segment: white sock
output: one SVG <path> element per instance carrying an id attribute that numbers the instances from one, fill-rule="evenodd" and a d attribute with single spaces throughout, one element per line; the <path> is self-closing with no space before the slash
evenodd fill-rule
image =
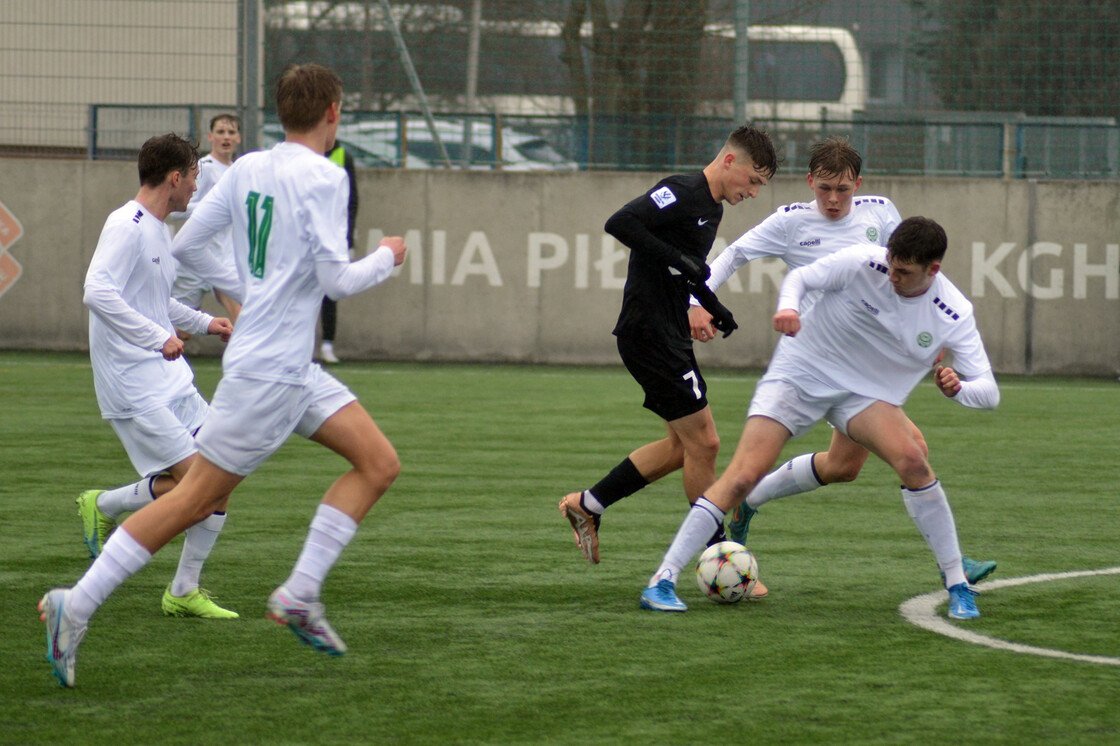
<path id="1" fill-rule="evenodd" d="M 941 571 L 946 575 L 946 586 L 950 587 L 966 581 L 962 566 L 961 553 L 953 516 L 947 498 L 938 479 L 931 484 L 918 490 L 901 489 L 902 498 L 909 514 L 925 538 L 936 558 Z"/>
<path id="2" fill-rule="evenodd" d="M 795 457 L 767 475 L 752 490 L 746 500 L 748 506 L 755 509 L 770 500 L 811 491 L 823 486 L 813 468 L 813 452 Z"/>
<path id="3" fill-rule="evenodd" d="M 134 512 L 148 504 L 156 498 L 152 490 L 152 483 L 158 477 L 146 477 L 136 482 L 128 485 L 105 491 L 97 497 L 97 507 L 108 516 L 115 519 L 125 512 Z"/>
<path id="4" fill-rule="evenodd" d="M 115 589 L 129 577 L 144 567 L 150 560 L 152 555 L 122 528 L 112 533 L 104 545 L 101 553 L 83 576 L 74 586 L 70 595 L 67 611 L 77 624 L 84 624 Z"/>
<path id="5" fill-rule="evenodd" d="M 724 519 L 725 513 L 701 495 L 691 507 L 665 555 L 657 571 L 650 579 L 649 587 L 654 587 L 661 579 L 667 579 L 676 584 L 681 570 L 704 546 Z"/>
<path id="6" fill-rule="evenodd" d="M 583 507 L 593 514 L 602 515 L 605 510 L 605 506 L 602 505 L 590 490 L 584 490 L 582 494 L 582 500 L 581 500 Z"/>
<path id="7" fill-rule="evenodd" d="M 357 530 L 357 523 L 342 511 L 325 504 L 320 504 L 311 523 L 308 535 L 295 567 L 285 584 L 294 597 L 304 601 L 318 601 L 321 588 L 327 574 Z"/>
<path id="8" fill-rule="evenodd" d="M 189 528 L 184 533 L 185 538 L 177 571 L 171 585 L 171 595 L 181 597 L 198 588 L 202 566 L 211 552 L 228 516 L 224 513 L 213 513 L 209 517 Z"/>

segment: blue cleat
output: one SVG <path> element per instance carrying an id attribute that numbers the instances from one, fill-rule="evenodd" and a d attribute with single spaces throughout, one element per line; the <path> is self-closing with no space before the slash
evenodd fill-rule
<path id="1" fill-rule="evenodd" d="M 670 612 L 687 612 L 687 605 L 676 596 L 674 583 L 666 579 L 662 579 L 654 586 L 648 587 L 641 593 L 640 605 L 642 609 Z"/>
<path id="2" fill-rule="evenodd" d="M 730 540 L 746 546 L 746 541 L 751 520 L 759 510 L 751 508 L 745 501 L 737 506 L 732 514 L 732 518 L 728 525 L 729 536 Z"/>
<path id="3" fill-rule="evenodd" d="M 979 618 L 980 613 L 976 606 L 975 599 L 977 592 L 970 588 L 967 583 L 961 583 L 948 588 L 949 597 L 948 618 L 960 620 Z"/>
<path id="4" fill-rule="evenodd" d="M 996 570 L 998 564 L 994 561 L 975 561 L 962 556 L 962 567 L 967 578 L 970 584 L 976 584 L 990 575 Z"/>
<path id="5" fill-rule="evenodd" d="M 997 568 L 997 563 L 994 561 L 976 561 L 962 555 L 962 569 L 969 584 L 974 584 L 978 583 L 992 574 Z M 941 577 L 943 587 L 947 581 L 942 571 Z"/>

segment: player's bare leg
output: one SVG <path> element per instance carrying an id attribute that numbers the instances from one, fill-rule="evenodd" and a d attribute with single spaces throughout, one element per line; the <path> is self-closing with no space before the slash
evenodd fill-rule
<path id="1" fill-rule="evenodd" d="M 348 648 L 326 620 L 324 606 L 319 600 L 321 588 L 327 574 L 355 534 L 359 523 L 395 480 L 400 470 L 400 463 L 394 448 L 363 407 L 356 401 L 348 404 L 325 421 L 310 438 L 347 459 L 353 466 L 329 487 L 314 516 L 302 551 L 288 579 L 273 592 L 268 601 L 268 617 L 290 628 L 300 641 L 330 655 L 342 655 Z"/>

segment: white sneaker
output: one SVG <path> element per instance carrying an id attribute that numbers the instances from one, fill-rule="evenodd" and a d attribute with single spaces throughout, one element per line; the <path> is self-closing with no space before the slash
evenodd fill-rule
<path id="1" fill-rule="evenodd" d="M 297 599 L 281 584 L 270 596 L 267 603 L 267 617 L 282 625 L 286 625 L 303 642 L 322 652 L 335 656 L 343 655 L 347 650 L 346 645 L 325 619 L 323 603 L 316 602 L 305 602 Z"/>
<path id="2" fill-rule="evenodd" d="M 340 362 L 339 358 L 335 355 L 332 342 L 322 342 L 320 349 L 320 354 L 319 356 L 322 362 L 329 364 L 335 364 Z"/>
<path id="3" fill-rule="evenodd" d="M 43 596 L 38 605 L 41 620 L 46 623 L 47 649 L 47 660 L 51 663 L 54 674 L 61 686 L 74 688 L 76 655 L 77 649 L 87 631 L 87 625 L 77 626 L 65 611 L 65 604 L 71 589 L 56 588 L 49 591 Z"/>

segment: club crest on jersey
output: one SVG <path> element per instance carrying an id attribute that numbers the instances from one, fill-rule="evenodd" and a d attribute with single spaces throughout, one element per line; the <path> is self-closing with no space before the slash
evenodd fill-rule
<path id="1" fill-rule="evenodd" d="M 873 226 L 867 228 L 866 233 L 866 237 L 869 242 L 874 243 L 879 243 L 879 231 Z"/>
<path id="2" fill-rule="evenodd" d="M 920 332 L 917 337 L 917 344 L 922 348 L 928 348 L 932 344 L 933 336 L 928 332 Z"/>
<path id="3" fill-rule="evenodd" d="M 655 190 L 650 196 L 657 206 L 662 209 L 676 201 L 675 195 L 668 186 Z"/>

